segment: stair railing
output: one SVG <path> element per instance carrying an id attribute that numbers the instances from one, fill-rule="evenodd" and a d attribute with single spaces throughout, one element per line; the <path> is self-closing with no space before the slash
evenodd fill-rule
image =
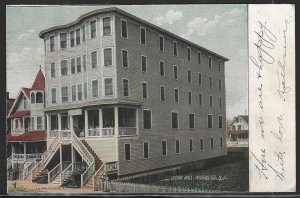
<path id="1" fill-rule="evenodd" d="M 7 170 L 12 164 L 12 154 L 7 160 Z"/>
<path id="2" fill-rule="evenodd" d="M 37 163 L 37 159 L 35 159 L 25 168 L 24 168 L 23 172 L 24 178 L 23 176 L 24 179 L 30 174 L 32 169 L 34 168 Z"/>
<path id="3" fill-rule="evenodd" d="M 60 184 L 62 185 L 64 180 L 67 178 L 72 170 L 72 167 L 74 163 L 72 163 L 67 167 L 65 167 L 67 168 L 63 170 L 61 174 L 61 180 Z"/>
<path id="4" fill-rule="evenodd" d="M 104 174 L 105 170 L 104 169 L 106 165 L 106 162 L 102 163 L 102 164 L 98 170 L 97 170 L 93 176 L 93 190 L 99 190 L 95 188 L 95 181 L 96 177 L 100 174 L 100 171 L 104 172 L 101 174 Z"/>
<path id="5" fill-rule="evenodd" d="M 88 165 L 89 167 L 93 162 L 94 164 L 94 158 L 90 153 L 88 150 L 82 143 L 79 139 L 74 132 L 70 133 L 72 134 L 72 138 L 75 148 L 77 148 L 76 150 L 78 151 L 82 158 Z"/>
<path id="6" fill-rule="evenodd" d="M 85 171 L 82 175 L 81 173 L 81 187 L 83 187 L 83 186 L 90 177 L 91 177 L 95 170 L 94 171 L 95 167 L 95 162 L 93 162 Z"/>
<path id="7" fill-rule="evenodd" d="M 48 185 L 58 174 L 59 176 L 59 174 L 61 171 L 61 163 L 59 163 L 59 164 L 55 166 L 52 170 L 48 172 Z"/>

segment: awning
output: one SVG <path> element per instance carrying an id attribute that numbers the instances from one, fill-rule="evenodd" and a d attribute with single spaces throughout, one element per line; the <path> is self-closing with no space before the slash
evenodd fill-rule
<path id="1" fill-rule="evenodd" d="M 46 141 L 47 135 L 46 130 L 33 130 L 35 131 L 30 131 L 24 134 L 16 136 L 12 136 L 11 133 L 8 133 L 6 136 L 8 142 L 18 142 L 27 141 L 25 142 L 32 141 L 30 142 L 39 141 Z"/>
<path id="2" fill-rule="evenodd" d="M 17 111 L 13 114 L 9 117 L 11 118 L 20 118 L 26 116 L 30 116 L 31 113 L 30 110 L 25 110 L 21 111 Z"/>

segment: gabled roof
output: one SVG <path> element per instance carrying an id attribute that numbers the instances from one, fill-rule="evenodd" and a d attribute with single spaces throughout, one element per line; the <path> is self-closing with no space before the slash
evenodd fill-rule
<path id="1" fill-rule="evenodd" d="M 40 69 L 31 88 L 31 90 L 44 90 L 45 88 L 45 78 L 42 71 L 41 72 L 41 67 Z"/>
<path id="2" fill-rule="evenodd" d="M 29 100 L 30 94 L 31 89 L 29 88 L 22 87 L 22 89 L 24 93 L 28 98 Z"/>
<path id="3" fill-rule="evenodd" d="M 15 142 L 30 141 L 34 142 L 35 141 L 46 141 L 47 135 L 46 130 L 33 130 L 35 131 L 30 131 L 24 134 L 16 136 L 12 136 L 11 132 L 10 134 L 9 132 L 6 136 L 8 142 Z"/>
<path id="4" fill-rule="evenodd" d="M 146 25 L 172 37 L 177 39 L 186 44 L 188 44 L 207 53 L 209 53 L 215 56 L 224 61 L 228 61 L 229 59 L 209 50 L 194 43 L 175 34 L 155 25 L 151 23 L 122 10 L 118 8 L 114 7 L 108 7 L 110 8 L 99 9 L 86 13 L 78 17 L 78 19 L 70 23 L 64 25 L 60 25 L 48 28 L 48 29 L 43 30 L 39 33 L 39 37 L 43 39 L 44 39 L 45 35 L 46 34 L 52 31 L 59 30 L 59 29 L 68 28 L 73 26 L 79 23 L 85 19 L 100 13 L 113 12 L 123 15 L 134 20 Z"/>
<path id="5" fill-rule="evenodd" d="M 6 102 L 7 107 L 6 112 L 6 114 L 7 116 L 10 111 L 14 103 L 15 99 L 8 99 Z"/>
<path id="6" fill-rule="evenodd" d="M 9 119 L 10 118 L 20 118 L 26 116 L 30 116 L 31 112 L 30 110 L 23 110 L 21 111 L 16 111 L 14 114 L 10 115 Z"/>
<path id="7" fill-rule="evenodd" d="M 239 116 L 234 117 L 232 121 L 229 126 L 230 126 L 235 122 L 238 117 L 242 118 L 248 125 L 248 115 L 237 115 Z"/>

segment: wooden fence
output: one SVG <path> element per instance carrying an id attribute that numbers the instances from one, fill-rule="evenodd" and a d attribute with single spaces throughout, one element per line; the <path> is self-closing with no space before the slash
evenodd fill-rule
<path id="1" fill-rule="evenodd" d="M 190 193 L 197 192 L 207 192 L 207 190 L 201 189 L 196 189 L 176 187 L 170 187 L 154 185 L 149 185 L 132 183 L 128 183 L 116 181 L 103 181 L 105 182 L 99 181 L 95 181 L 96 186 L 97 184 L 97 189 L 98 189 L 104 192 L 113 192 L 134 193 L 183 193 L 192 192 Z M 217 191 L 209 191 L 212 192 L 219 192 Z"/>

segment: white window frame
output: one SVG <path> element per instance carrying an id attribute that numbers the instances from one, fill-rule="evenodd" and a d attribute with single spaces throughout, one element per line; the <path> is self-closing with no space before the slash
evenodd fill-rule
<path id="1" fill-rule="evenodd" d="M 124 160 L 127 161 L 131 161 L 132 159 L 131 145 L 130 143 L 125 143 L 124 142 Z M 125 145 L 127 145 L 125 144 L 130 145 L 129 148 L 130 157 L 129 158 L 131 159 L 127 160 L 126 157 L 126 146 Z"/>
<path id="2" fill-rule="evenodd" d="M 120 26 L 121 32 L 121 38 L 125 38 L 128 39 L 128 24 L 127 20 L 121 19 L 120 22 L 121 20 L 120 24 L 121 28 Z M 122 21 L 124 21 L 126 24 L 126 37 L 123 37 L 122 33 L 123 33 L 122 25 Z"/>
<path id="3" fill-rule="evenodd" d="M 213 107 L 213 95 L 210 95 L 209 98 L 209 107 Z"/>
<path id="4" fill-rule="evenodd" d="M 164 36 L 160 35 L 158 35 L 159 39 L 159 50 L 160 52 L 164 52 L 165 47 L 164 43 L 165 45 L 164 39 L 165 41 Z M 161 51 L 160 46 L 160 40 L 161 36 L 163 39 L 163 49 Z"/>
<path id="5" fill-rule="evenodd" d="M 92 50 L 94 51 L 90 51 L 90 67 L 91 69 L 95 69 L 98 68 L 99 61 L 98 63 L 99 59 L 98 61 L 98 50 Z M 92 65 L 92 53 L 95 52 L 96 52 L 96 65 L 94 68 Z"/>
<path id="6" fill-rule="evenodd" d="M 180 155 L 180 139 L 175 139 L 175 153 L 178 155 Z M 179 144 L 178 143 L 178 148 L 179 152 L 177 154 L 177 145 L 176 144 L 177 140 Z"/>
<path id="7" fill-rule="evenodd" d="M 57 87 L 51 87 L 51 100 L 51 104 L 57 104 L 57 94 L 58 96 L 57 91 Z M 54 95 L 56 95 L 55 99 L 55 103 L 53 103 L 53 91 L 52 90 L 55 89 L 56 94 Z"/>
<path id="8" fill-rule="evenodd" d="M 70 48 L 77 46 L 76 45 L 76 37 L 75 33 L 76 35 L 75 30 L 71 30 L 72 31 L 69 31 L 70 44 Z M 71 38 L 71 34 L 73 31 L 74 39 L 74 44 L 72 47 L 71 43 L 72 44 Z"/>
<path id="9" fill-rule="evenodd" d="M 179 89 L 178 88 L 174 88 L 174 102 L 177 103 L 179 103 Z M 178 97 L 178 101 L 176 102 L 176 99 L 175 90 L 177 90 L 178 94 L 177 93 Z"/>
<path id="10" fill-rule="evenodd" d="M 166 155 L 167 157 L 168 153 L 167 149 L 168 151 L 167 146 L 167 140 L 163 139 L 161 142 L 161 156 L 165 157 Z M 165 142 L 166 144 L 165 143 L 166 147 L 166 153 L 167 154 L 163 155 L 163 148 L 162 144 L 163 146 L 162 142 Z"/>
<path id="11" fill-rule="evenodd" d="M 199 141 L 200 145 L 200 151 L 204 151 L 204 139 L 202 138 L 201 137 Z M 202 143 L 202 147 L 201 149 L 201 145 Z M 201 141 L 202 141 L 202 142 L 201 143 Z"/>
<path id="12" fill-rule="evenodd" d="M 142 53 L 141 57 L 140 61 L 141 59 L 140 71 L 143 72 L 145 72 L 146 74 L 147 70 L 147 66 L 148 62 L 147 64 L 148 60 L 147 62 L 147 56 L 143 54 Z M 145 57 L 146 62 L 145 60 L 146 65 L 145 66 L 146 70 L 144 71 L 143 70 L 143 66 L 142 68 L 143 64 L 142 66 L 143 62 L 143 57 Z"/>
<path id="13" fill-rule="evenodd" d="M 207 127 L 208 129 L 213 129 L 213 116 L 212 114 L 208 114 L 207 119 Z M 211 116 L 212 120 L 212 127 L 210 128 L 209 127 L 209 123 L 208 125 L 209 121 L 208 123 L 209 117 L 208 119 L 209 115 Z"/>
<path id="14" fill-rule="evenodd" d="M 61 97 L 61 103 L 66 103 L 70 102 L 70 93 L 69 89 L 70 91 L 70 86 L 68 85 L 64 86 L 62 86 L 60 87 Z M 63 101 L 62 88 L 64 87 L 68 87 L 68 95 L 67 93 L 68 96 L 68 100 L 67 101 Z"/>
<path id="15" fill-rule="evenodd" d="M 176 57 L 178 57 L 178 42 L 173 40 L 173 55 Z M 174 49 L 174 44 L 176 44 L 176 54 L 175 56 Z"/>
<path id="16" fill-rule="evenodd" d="M 152 116 L 153 118 L 152 110 L 150 109 L 142 109 L 142 114 L 143 118 L 142 116 L 143 121 L 142 119 L 143 123 L 143 130 L 147 130 L 152 130 L 153 122 Z M 144 128 L 144 111 L 150 111 L 151 115 L 151 125 L 150 129 L 147 128 L 147 129 Z"/>
<path id="17" fill-rule="evenodd" d="M 105 47 L 107 48 L 103 48 L 102 53 L 103 51 L 103 56 L 102 61 L 103 59 L 102 63 L 102 66 L 105 67 L 112 67 L 114 64 L 114 57 L 113 59 L 114 55 L 114 52 L 113 47 Z M 105 65 L 105 61 L 104 52 L 106 49 L 111 49 L 111 65 Z"/>
<path id="18" fill-rule="evenodd" d="M 177 65 L 173 65 L 173 78 L 174 80 L 178 80 L 178 67 Z M 176 66 L 176 76 L 177 78 L 175 78 L 175 70 L 174 69 Z"/>
<path id="19" fill-rule="evenodd" d="M 112 77 L 105 77 L 103 80 L 103 89 L 102 87 L 103 92 L 104 93 L 102 93 L 104 97 L 113 97 L 115 95 L 114 82 L 114 78 Z M 105 92 L 105 80 L 108 79 L 112 79 L 112 84 L 111 82 L 112 88 L 112 95 L 106 95 Z"/>
<path id="20" fill-rule="evenodd" d="M 100 96 L 99 91 L 99 80 L 97 79 L 91 79 L 91 98 L 99 98 L 99 94 Z M 96 81 L 97 81 L 97 96 L 94 96 L 93 93 L 93 82 Z"/>
<path id="21" fill-rule="evenodd" d="M 104 16 L 101 21 L 102 23 L 102 35 L 100 36 L 111 36 L 112 34 L 112 17 L 110 16 Z M 104 35 L 104 19 L 106 18 L 110 18 L 110 33 L 108 35 Z"/>
<path id="22" fill-rule="evenodd" d="M 176 130 L 179 129 L 179 115 L 178 111 L 171 111 L 171 128 L 172 130 Z M 177 114 L 177 128 L 173 128 L 172 123 L 173 119 L 172 118 L 172 114 L 175 113 Z"/>
<path id="23" fill-rule="evenodd" d="M 76 70 L 76 74 L 84 72 L 83 70 L 84 70 L 83 66 L 82 62 L 83 64 L 82 57 L 83 56 L 78 56 L 76 57 L 75 58 L 75 64 Z M 80 72 L 78 72 L 78 63 L 77 59 L 80 58 L 80 62 L 79 60 L 80 64 Z"/>
<path id="24" fill-rule="evenodd" d="M 190 154 L 192 152 L 194 152 L 194 144 L 193 139 L 190 138 L 189 141 L 189 150 Z M 191 145 L 191 143 L 192 143 L 192 144 Z M 192 146 L 193 147 L 191 147 L 191 146 Z M 191 149 L 192 148 L 192 151 Z"/>
<path id="25" fill-rule="evenodd" d="M 142 86 L 142 99 L 148 99 L 148 95 L 149 97 L 148 92 L 148 83 L 146 82 L 142 82 L 141 84 Z M 143 97 L 144 90 L 143 89 L 143 84 L 145 83 L 146 85 L 146 98 Z"/>
<path id="26" fill-rule="evenodd" d="M 130 97 L 129 84 L 129 79 L 125 78 L 122 78 L 122 82 L 123 94 L 124 97 Z M 127 80 L 128 84 L 128 96 L 125 96 L 124 93 L 124 80 Z"/>
<path id="27" fill-rule="evenodd" d="M 60 32 L 59 35 L 59 48 L 62 49 L 67 49 L 68 47 L 68 33 L 66 32 Z M 66 47 L 64 48 L 61 47 L 61 34 L 65 34 L 66 36 Z"/>
<path id="28" fill-rule="evenodd" d="M 76 84 L 72 84 L 71 87 L 71 101 L 73 102 L 78 101 L 77 98 L 77 85 Z M 75 100 L 73 100 L 73 88 L 75 85 Z"/>
<path id="29" fill-rule="evenodd" d="M 165 69 L 165 64 L 163 60 L 160 60 L 159 63 L 159 73 L 160 77 L 165 77 L 166 76 Z M 163 63 L 163 71 L 164 75 L 161 75 L 161 70 L 160 66 L 161 68 L 161 63 Z"/>
<path id="30" fill-rule="evenodd" d="M 55 45 L 56 47 L 55 43 L 55 39 L 56 41 L 55 37 L 56 38 L 54 34 L 50 35 L 49 36 L 49 50 L 50 52 L 54 52 L 56 49 Z M 51 50 L 51 37 L 53 37 L 54 44 L 54 48 L 55 49 Z"/>
<path id="31" fill-rule="evenodd" d="M 164 85 L 160 85 L 160 100 L 161 102 L 165 102 L 166 100 L 166 89 Z M 164 90 L 164 100 L 162 100 L 161 95 L 161 90 L 162 86 Z"/>
<path id="32" fill-rule="evenodd" d="M 189 129 L 193 129 L 197 128 L 195 126 L 195 113 L 189 113 L 188 116 L 189 125 Z M 193 121 L 194 127 L 192 128 L 190 126 L 190 115 L 193 115 Z"/>
<path id="33" fill-rule="evenodd" d="M 60 60 L 60 76 L 62 77 L 70 75 L 71 71 L 70 72 L 69 70 L 68 61 L 69 63 L 68 59 L 62 59 L 64 60 Z M 67 70 L 66 75 L 62 75 L 62 62 L 65 61 L 66 61 L 66 68 Z M 69 69 L 71 70 L 71 68 Z"/>
<path id="34" fill-rule="evenodd" d="M 50 77 L 53 78 L 51 79 L 56 78 L 56 62 L 51 62 L 50 65 Z M 54 64 L 54 76 L 52 76 L 52 64 Z"/>
<path id="35" fill-rule="evenodd" d="M 128 69 L 129 67 L 129 61 L 128 54 L 128 50 L 124 49 L 121 49 L 121 53 L 122 63 L 122 67 Z M 123 56 L 123 51 L 126 51 L 127 53 L 127 67 L 124 67 Z"/>
<path id="36" fill-rule="evenodd" d="M 191 61 L 191 56 L 192 52 L 190 47 L 187 47 L 187 60 L 190 61 Z"/>
<path id="37" fill-rule="evenodd" d="M 77 92 L 76 90 L 77 94 L 77 101 L 81 101 L 84 100 L 84 84 L 82 83 L 78 83 L 80 84 L 77 84 L 76 88 Z M 77 85 L 81 85 L 81 100 L 79 100 L 79 93 L 78 88 L 79 86 Z"/>
<path id="38" fill-rule="evenodd" d="M 191 69 L 187 69 L 187 82 L 189 83 L 192 83 L 192 74 Z M 189 73 L 190 75 L 190 82 L 189 81 Z"/>
<path id="39" fill-rule="evenodd" d="M 90 32 L 89 30 L 90 36 L 89 34 L 90 38 L 90 39 L 94 39 L 97 38 L 97 32 L 98 34 L 97 27 L 97 19 L 94 19 L 90 21 L 89 24 L 89 28 Z M 94 22 L 95 20 L 95 37 L 92 38 L 92 34 L 91 29 L 92 31 L 91 26 L 91 22 Z"/>
<path id="40" fill-rule="evenodd" d="M 142 27 L 140 27 L 140 44 L 142 45 L 146 45 L 147 41 L 146 43 L 146 28 Z M 142 37 L 141 31 L 142 33 L 141 29 L 145 30 L 145 44 L 142 43 L 142 38 L 141 35 Z"/>
<path id="41" fill-rule="evenodd" d="M 145 159 L 149 159 L 150 157 L 150 146 L 149 141 L 143 141 L 143 158 Z M 144 147 L 145 143 L 149 144 L 148 145 L 148 156 L 149 157 L 145 158 L 145 145 Z"/>
<path id="42" fill-rule="evenodd" d="M 218 128 L 221 129 L 225 128 L 223 126 L 223 115 L 219 115 L 218 118 Z M 220 116 L 222 120 L 222 127 L 220 128 Z"/>

